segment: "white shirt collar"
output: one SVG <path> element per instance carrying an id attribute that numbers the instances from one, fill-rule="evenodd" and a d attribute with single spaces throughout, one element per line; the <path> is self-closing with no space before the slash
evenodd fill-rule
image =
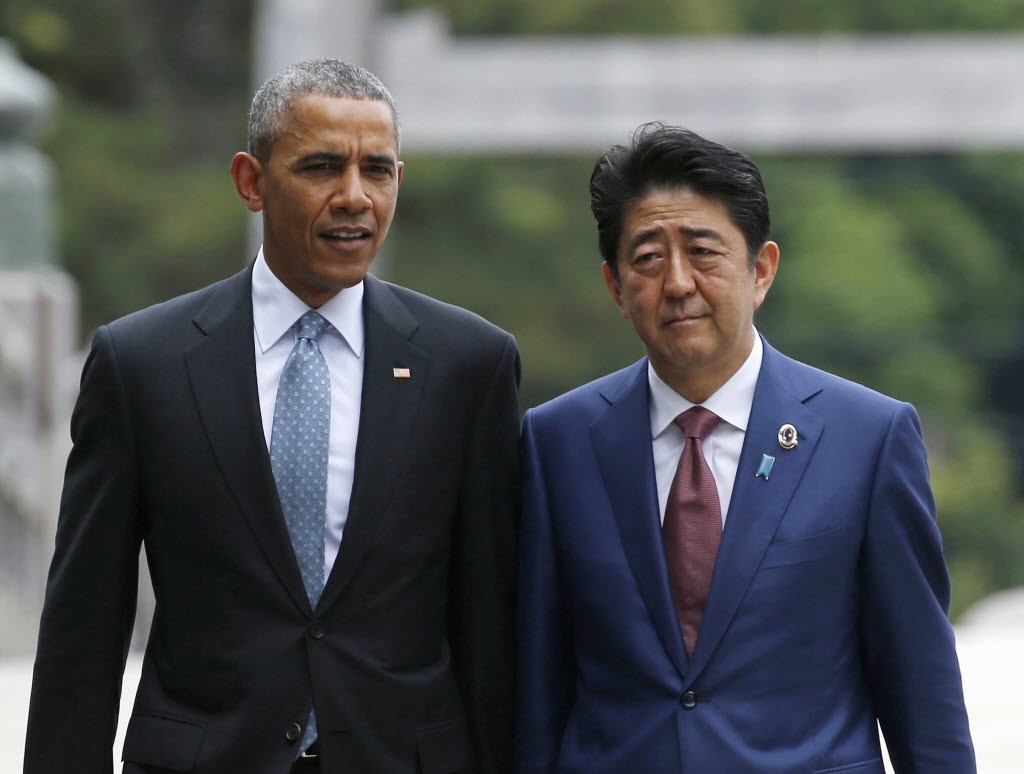
<path id="1" fill-rule="evenodd" d="M 253 316 L 256 339 L 261 352 L 265 353 L 287 333 L 295 323 L 310 307 L 293 294 L 270 269 L 267 264 L 261 247 L 253 268 L 252 283 Z M 362 357 L 364 342 L 364 324 L 362 310 L 364 285 L 362 281 L 352 287 L 343 289 L 321 306 L 317 310 L 341 336 L 358 359 Z"/>
<path id="2" fill-rule="evenodd" d="M 763 346 L 759 334 L 754 330 L 753 346 L 750 354 L 734 375 L 706 400 L 701 405 L 718 415 L 722 420 L 742 431 L 746 430 L 763 356 Z M 677 416 L 695 405 L 675 391 L 660 378 L 648 360 L 649 406 L 652 438 L 658 437 L 669 427 Z"/>

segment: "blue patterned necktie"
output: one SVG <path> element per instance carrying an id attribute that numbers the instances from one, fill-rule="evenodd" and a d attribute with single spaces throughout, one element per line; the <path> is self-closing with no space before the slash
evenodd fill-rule
<path id="1" fill-rule="evenodd" d="M 310 310 L 300 318 L 298 338 L 283 368 L 276 399 L 271 440 L 271 464 L 286 524 L 310 604 L 315 610 L 324 586 L 326 510 L 329 432 L 330 428 L 330 380 L 327 364 L 316 342 L 329 324 L 318 312 Z M 305 751 L 317 736 L 316 720 L 312 711 L 299 751 Z"/>

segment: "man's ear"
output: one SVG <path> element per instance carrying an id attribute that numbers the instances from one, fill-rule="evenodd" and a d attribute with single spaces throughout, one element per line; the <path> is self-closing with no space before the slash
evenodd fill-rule
<path id="1" fill-rule="evenodd" d="M 602 262 L 601 268 L 605 283 L 612 298 L 624 319 L 629 319 L 627 314 L 623 307 L 619 283 L 614 276 L 607 262 Z"/>
<path id="2" fill-rule="evenodd" d="M 253 212 L 260 212 L 263 208 L 263 201 L 261 183 L 263 172 L 263 166 L 257 158 L 245 152 L 239 152 L 233 157 L 230 167 L 230 172 L 237 193 L 247 208 Z"/>
<path id="3" fill-rule="evenodd" d="M 755 311 L 762 304 L 775 278 L 778 268 L 780 253 L 778 245 L 773 241 L 766 241 L 762 246 L 757 257 L 754 268 L 755 280 L 754 307 Z"/>

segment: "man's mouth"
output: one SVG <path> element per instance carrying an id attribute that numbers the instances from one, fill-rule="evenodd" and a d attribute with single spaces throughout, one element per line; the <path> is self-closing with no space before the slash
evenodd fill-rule
<path id="1" fill-rule="evenodd" d="M 370 238 L 371 234 L 370 230 L 351 230 L 347 229 L 345 230 L 328 231 L 321 234 L 322 237 L 330 240 L 351 241 L 366 239 Z"/>
<path id="2" fill-rule="evenodd" d="M 704 315 L 676 315 L 666 320 L 664 324 L 668 325 L 688 323 L 695 321 L 701 318 Z"/>

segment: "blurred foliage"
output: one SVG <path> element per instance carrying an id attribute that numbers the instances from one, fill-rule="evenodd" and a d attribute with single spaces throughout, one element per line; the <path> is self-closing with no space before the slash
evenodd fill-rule
<path id="1" fill-rule="evenodd" d="M 84 335 L 87 339 L 96 325 L 162 299 L 192 290 L 237 270 L 245 263 L 245 212 L 236 199 L 227 170 L 231 153 L 244 145 L 248 89 L 250 3 L 246 0 L 193 4 L 140 0 L 128 5 L 113 0 L 7 0 L 0 12 L 0 36 L 12 39 L 24 61 L 55 80 L 60 96 L 55 130 L 44 145 L 59 172 L 61 261 L 80 284 Z"/>
<path id="2" fill-rule="evenodd" d="M 517 335 L 524 363 L 522 405 L 531 406 L 640 356 L 644 350 L 628 328 L 614 325 L 618 317 L 602 281 L 586 186 L 591 164 L 588 160 L 540 158 L 436 158 L 407 158 L 398 212 L 388 246 L 389 255 L 396 256 L 392 274 L 397 281 L 478 312 Z"/>
<path id="3" fill-rule="evenodd" d="M 787 353 L 915 404 L 922 414 L 954 590 L 954 614 L 997 588 L 1024 584 L 1024 506 L 1018 482 L 1024 469 L 1024 399 L 1017 385 L 1024 379 L 1020 210 L 1024 209 L 1024 154 L 994 153 L 951 156 L 797 156 L 757 158 L 767 182 L 782 259 L 779 277 L 758 318 L 758 328 Z M 84 328 L 232 273 L 246 259 L 245 212 L 236 199 L 226 172 L 231 153 L 243 145 L 249 83 L 251 0 L 181 3 L 162 0 L 7 0 L 0 10 L 0 36 L 12 39 L 27 62 L 55 79 L 62 96 L 58 128 L 46 147 L 61 171 L 62 259 L 82 286 Z M 397 281 L 477 311 L 516 334 L 524 359 L 524 408 L 635 360 L 643 350 L 628 324 L 620 319 L 603 285 L 586 189 L 593 157 L 407 157 L 406 177 L 384 264 Z M 1011 0 L 863 0 L 842 3 L 790 0 L 399 0 L 388 5 L 394 12 L 432 6 L 447 15 L 457 35 L 656 35 L 930 33 L 999 33 L 1024 29 L 1024 4 Z"/>
<path id="4" fill-rule="evenodd" d="M 66 99 L 51 152 L 60 171 L 64 241 L 61 255 L 65 266 L 81 285 L 83 306 L 89 330 L 98 323 L 220 279 L 242 267 L 245 213 L 236 197 L 225 163 L 214 165 L 197 159 L 177 158 L 170 150 L 174 143 L 168 125 L 156 112 L 114 114 Z"/>

